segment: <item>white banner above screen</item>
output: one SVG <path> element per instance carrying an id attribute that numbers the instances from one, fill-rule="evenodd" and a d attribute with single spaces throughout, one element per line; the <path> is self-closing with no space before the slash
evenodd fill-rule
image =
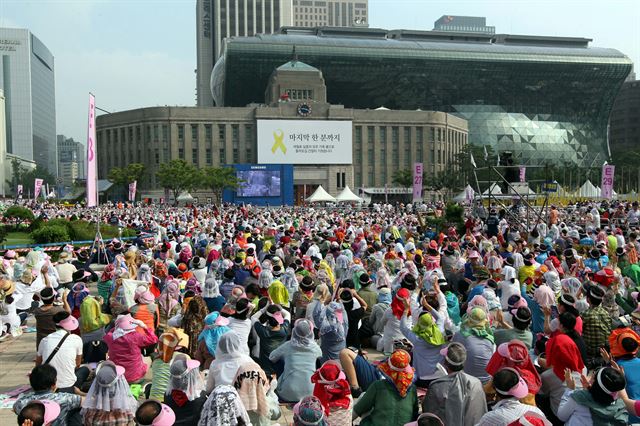
<path id="1" fill-rule="evenodd" d="M 352 164 L 352 121 L 291 120 L 257 120 L 257 151 L 259 164 Z"/>

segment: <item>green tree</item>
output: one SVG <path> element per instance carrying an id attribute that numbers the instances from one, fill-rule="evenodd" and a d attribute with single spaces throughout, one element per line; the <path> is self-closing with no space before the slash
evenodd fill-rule
<path id="1" fill-rule="evenodd" d="M 212 190 L 218 203 L 222 203 L 222 194 L 225 189 L 237 189 L 242 182 L 237 177 L 234 169 L 227 167 L 208 167 L 202 171 L 203 185 Z"/>
<path id="2" fill-rule="evenodd" d="M 400 170 L 395 170 L 392 176 L 392 183 L 396 184 L 406 189 L 411 188 L 413 184 L 413 174 L 412 170 L 408 169 L 398 169 Z M 413 196 L 409 194 L 404 194 L 408 201 L 412 197 Z"/>
<path id="3" fill-rule="evenodd" d="M 392 183 L 399 185 L 404 188 L 410 188 L 413 184 L 413 172 L 408 169 L 400 169 L 393 172 L 392 178 Z"/>
<path id="4" fill-rule="evenodd" d="M 110 170 L 107 177 L 112 182 L 118 186 L 124 187 L 125 193 L 128 189 L 128 185 L 133 182 L 136 181 L 140 182 L 144 175 L 146 170 L 145 165 L 141 163 L 131 163 L 123 168 L 115 167 Z"/>
<path id="5" fill-rule="evenodd" d="M 446 171 L 441 171 L 423 181 L 426 182 L 425 187 L 430 190 L 440 192 L 446 200 L 450 200 L 453 196 L 454 192 L 460 189 L 460 183 L 457 174 Z"/>
<path id="6" fill-rule="evenodd" d="M 190 191 L 196 188 L 203 186 L 203 181 L 202 174 L 193 166 L 180 159 L 176 159 L 169 162 L 161 164 L 159 169 L 156 173 L 159 185 L 164 188 L 172 192 L 177 204 L 177 198 L 180 193 L 184 191 Z"/>
<path id="7" fill-rule="evenodd" d="M 4 218 L 12 219 L 17 221 L 17 225 L 20 225 L 23 221 L 27 220 L 32 221 L 35 219 L 34 215 L 31 209 L 24 207 L 15 205 L 8 208 L 4 213 Z"/>

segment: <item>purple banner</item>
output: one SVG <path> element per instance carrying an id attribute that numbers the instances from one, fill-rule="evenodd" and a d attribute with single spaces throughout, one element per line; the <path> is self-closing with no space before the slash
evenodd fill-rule
<path id="1" fill-rule="evenodd" d="M 43 179 L 37 178 L 36 177 L 34 184 L 34 199 L 37 199 L 41 191 L 43 183 Z"/>
<path id="2" fill-rule="evenodd" d="M 611 199 L 613 195 L 613 189 L 615 166 L 613 165 L 604 164 L 602 169 L 601 190 L 601 197 L 607 199 Z"/>
<path id="3" fill-rule="evenodd" d="M 134 202 L 135 200 L 137 185 L 137 181 L 136 181 L 129 183 L 129 201 Z"/>
<path id="4" fill-rule="evenodd" d="M 465 189 L 465 200 L 468 205 L 472 204 L 475 197 L 475 192 L 472 187 L 468 185 Z"/>
<path id="5" fill-rule="evenodd" d="M 413 202 L 419 201 L 422 199 L 423 177 L 423 163 L 414 163 L 413 180 Z"/>
<path id="6" fill-rule="evenodd" d="M 95 98 L 93 94 L 89 94 L 89 101 L 88 127 L 87 144 L 87 176 L 86 185 L 87 207 L 96 207 L 98 203 L 97 176 L 97 163 L 96 140 L 95 117 Z"/>
<path id="7" fill-rule="evenodd" d="M 520 167 L 519 170 L 519 182 L 524 183 L 526 180 L 526 168 L 524 167 Z"/>

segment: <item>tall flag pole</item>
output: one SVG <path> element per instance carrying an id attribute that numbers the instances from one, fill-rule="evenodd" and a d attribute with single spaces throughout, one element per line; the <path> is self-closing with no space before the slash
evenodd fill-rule
<path id="1" fill-rule="evenodd" d="M 88 132 L 87 141 L 87 176 L 86 185 L 87 207 L 96 207 L 98 204 L 97 179 L 97 163 L 96 140 L 95 117 L 95 96 L 90 93 L 89 96 Z"/>

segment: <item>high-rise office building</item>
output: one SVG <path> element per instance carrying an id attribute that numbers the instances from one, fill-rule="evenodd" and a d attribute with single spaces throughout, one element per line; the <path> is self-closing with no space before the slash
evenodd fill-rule
<path id="1" fill-rule="evenodd" d="M 83 144 L 63 135 L 57 135 L 58 165 L 59 171 L 59 175 L 64 178 L 62 170 L 63 167 L 70 168 L 65 164 L 75 163 L 75 168 L 77 171 L 77 176 L 74 178 L 85 178 L 85 148 Z"/>
<path id="2" fill-rule="evenodd" d="M 27 29 L 0 28 L 0 87 L 4 92 L 5 101 L 6 135 L 7 152 L 28 160 L 33 160 L 39 165 L 47 168 L 54 176 L 57 172 L 54 66 L 54 57 L 44 44 Z"/>
<path id="3" fill-rule="evenodd" d="M 638 124 L 640 121 L 640 80 L 638 81 L 627 81 L 623 85 L 615 100 L 609 121 L 609 147 L 614 161 L 624 158 L 628 158 L 629 152 L 640 150 L 640 127 Z"/>
<path id="4" fill-rule="evenodd" d="M 213 100 L 210 90 L 210 79 L 212 70 L 220 53 L 223 40 L 228 37 L 237 36 L 250 36 L 263 33 L 268 34 L 276 32 L 281 26 L 292 26 L 292 0 L 197 0 L 196 6 L 197 32 L 197 59 L 196 80 L 197 106 L 213 106 Z"/>
<path id="5" fill-rule="evenodd" d="M 327 26 L 345 27 L 356 26 L 360 26 L 364 27 L 368 26 L 368 0 L 293 0 L 293 18 L 294 26 L 304 27 Z"/>
<path id="6" fill-rule="evenodd" d="M 495 26 L 486 26 L 486 18 L 484 17 L 458 16 L 444 15 L 434 23 L 434 31 L 459 32 L 479 33 L 490 34 L 495 34 Z"/>

